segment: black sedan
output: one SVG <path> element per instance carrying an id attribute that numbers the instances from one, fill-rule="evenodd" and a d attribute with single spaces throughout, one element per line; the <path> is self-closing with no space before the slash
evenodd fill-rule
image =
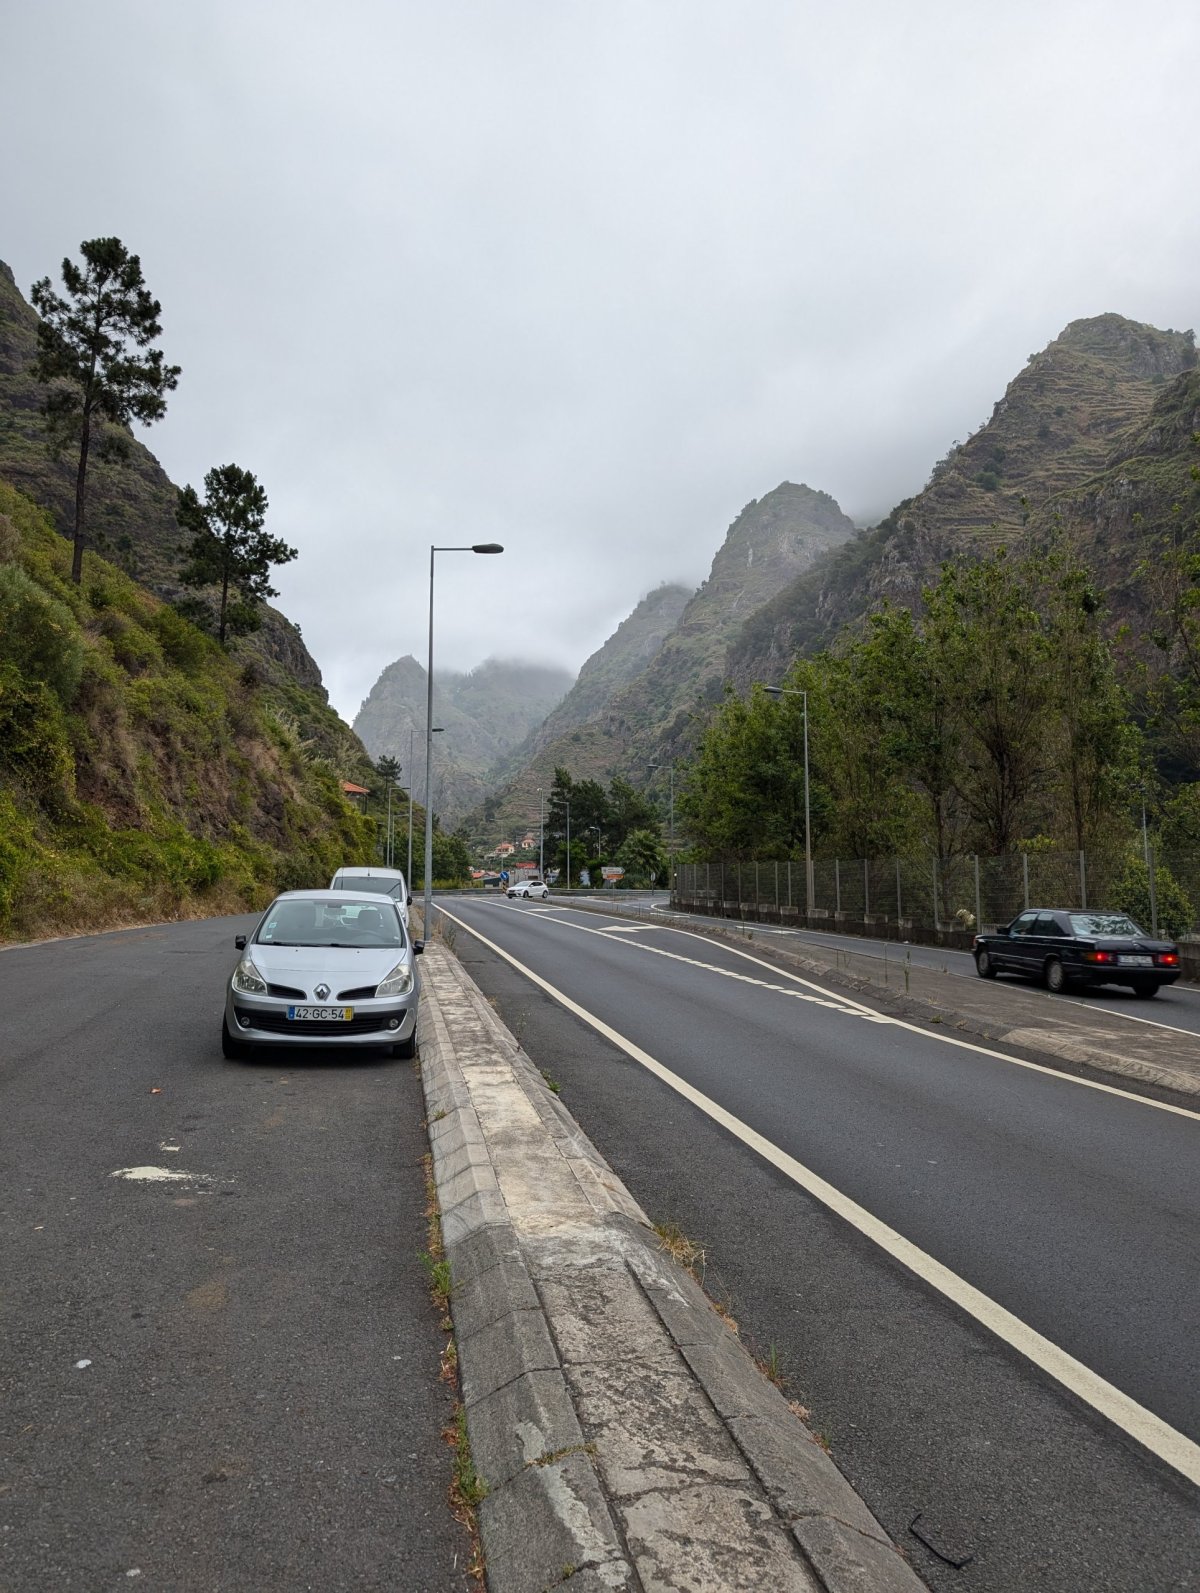
<path id="1" fill-rule="evenodd" d="M 1154 997 L 1161 986 L 1174 983 L 1181 975 L 1178 948 L 1173 942 L 1151 938 L 1132 920 L 1122 912 L 1038 908 L 1025 911 L 1005 927 L 993 933 L 976 935 L 973 948 L 977 971 L 982 978 L 995 978 L 998 973 L 1017 973 L 1040 980 L 1054 993 L 1061 993 L 1069 987 L 1111 984 L 1130 986 L 1137 997 Z"/>

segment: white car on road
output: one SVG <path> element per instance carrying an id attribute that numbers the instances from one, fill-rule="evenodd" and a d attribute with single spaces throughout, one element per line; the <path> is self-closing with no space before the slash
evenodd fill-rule
<path id="1" fill-rule="evenodd" d="M 529 899 L 534 898 L 546 900 L 549 894 L 547 885 L 540 878 L 533 878 L 516 882 L 509 885 L 506 893 L 509 899 L 520 898 Z"/>

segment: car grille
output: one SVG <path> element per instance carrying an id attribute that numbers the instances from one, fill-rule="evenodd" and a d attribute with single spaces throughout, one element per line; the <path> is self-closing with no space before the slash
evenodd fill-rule
<path id="1" fill-rule="evenodd" d="M 364 987 L 358 987 L 338 992 L 337 1001 L 344 1003 L 350 1003 L 363 1000 L 374 999 L 377 987 L 376 985 Z"/>
<path id="2" fill-rule="evenodd" d="M 303 1002 L 308 999 L 307 994 L 304 990 L 292 988 L 287 986 L 268 983 L 267 988 L 268 995 L 275 998 Z"/>
<path id="3" fill-rule="evenodd" d="M 340 1037 L 366 1033 L 380 1032 L 386 1029 L 391 1014 L 372 1014 L 357 1015 L 348 1022 L 335 1020 L 322 1021 L 290 1021 L 284 1013 L 268 1013 L 236 1009 L 238 1017 L 247 1016 L 253 1029 L 263 1032 L 297 1035 Z"/>

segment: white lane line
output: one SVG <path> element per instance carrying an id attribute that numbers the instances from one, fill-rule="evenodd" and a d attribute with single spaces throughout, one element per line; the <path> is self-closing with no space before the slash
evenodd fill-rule
<path id="1" fill-rule="evenodd" d="M 832 951 L 849 959 L 852 955 L 866 961 L 899 965 L 903 962 L 899 957 L 891 958 L 854 944 L 847 945 L 807 940 L 799 937 L 795 931 L 775 929 L 771 926 L 754 924 L 755 935 L 769 936 L 779 940 L 788 940 L 799 950 Z M 1035 995 L 1057 1006 L 1070 1004 L 1095 1015 L 1143 1024 L 1197 1039 L 1197 1031 L 1142 1017 L 1118 1008 L 1102 1007 L 1071 997 L 1053 996 L 1030 985 L 1023 985 L 1025 993 Z M 970 970 L 945 967 L 948 977 L 969 978 L 974 976 L 973 963 Z M 937 971 L 931 963 L 913 963 L 914 967 L 933 972 Z M 970 959 L 970 954 L 948 951 L 946 957 Z M 679 933 L 695 933 L 678 929 L 675 925 L 663 923 L 652 927 L 670 928 Z M 1178 987 L 1178 993 L 1183 995 L 1185 987 Z"/>
<path id="2" fill-rule="evenodd" d="M 443 908 L 445 914 L 550 996 L 715 1121 L 914 1274 L 1194 1484 L 1200 1485 L 1200 1446 L 1189 1439 L 907 1239 L 651 1056 L 469 924 Z"/>
<path id="3" fill-rule="evenodd" d="M 639 941 L 630 941 L 623 944 L 729 978 L 867 1020 L 905 1030 L 926 1039 L 1003 1062 L 1072 1085 L 1108 1094 L 1141 1106 L 1200 1122 L 1200 1111 L 1183 1108 L 1104 1083 L 1086 1079 L 987 1046 L 903 1020 L 884 1013 L 844 995 L 837 995 L 811 980 L 772 965 L 744 950 L 726 945 L 720 948 L 775 975 L 819 994 L 809 997 L 766 980 L 756 979 L 697 958 L 693 958 Z M 558 917 L 557 925 L 612 940 L 605 931 Z M 671 933 L 699 940 L 710 948 L 713 941 L 701 934 L 666 925 L 660 927 Z"/>

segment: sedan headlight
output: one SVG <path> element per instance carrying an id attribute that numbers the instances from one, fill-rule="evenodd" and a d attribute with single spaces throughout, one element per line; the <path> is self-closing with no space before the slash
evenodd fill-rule
<path id="1" fill-rule="evenodd" d="M 249 957 L 245 957 L 238 965 L 232 977 L 232 986 L 236 992 L 251 994 L 267 994 L 267 984 L 254 964 Z"/>
<path id="2" fill-rule="evenodd" d="M 406 960 L 396 965 L 378 986 L 376 992 L 376 998 L 386 998 L 406 995 L 412 991 L 414 984 L 414 975 L 410 963 Z"/>

